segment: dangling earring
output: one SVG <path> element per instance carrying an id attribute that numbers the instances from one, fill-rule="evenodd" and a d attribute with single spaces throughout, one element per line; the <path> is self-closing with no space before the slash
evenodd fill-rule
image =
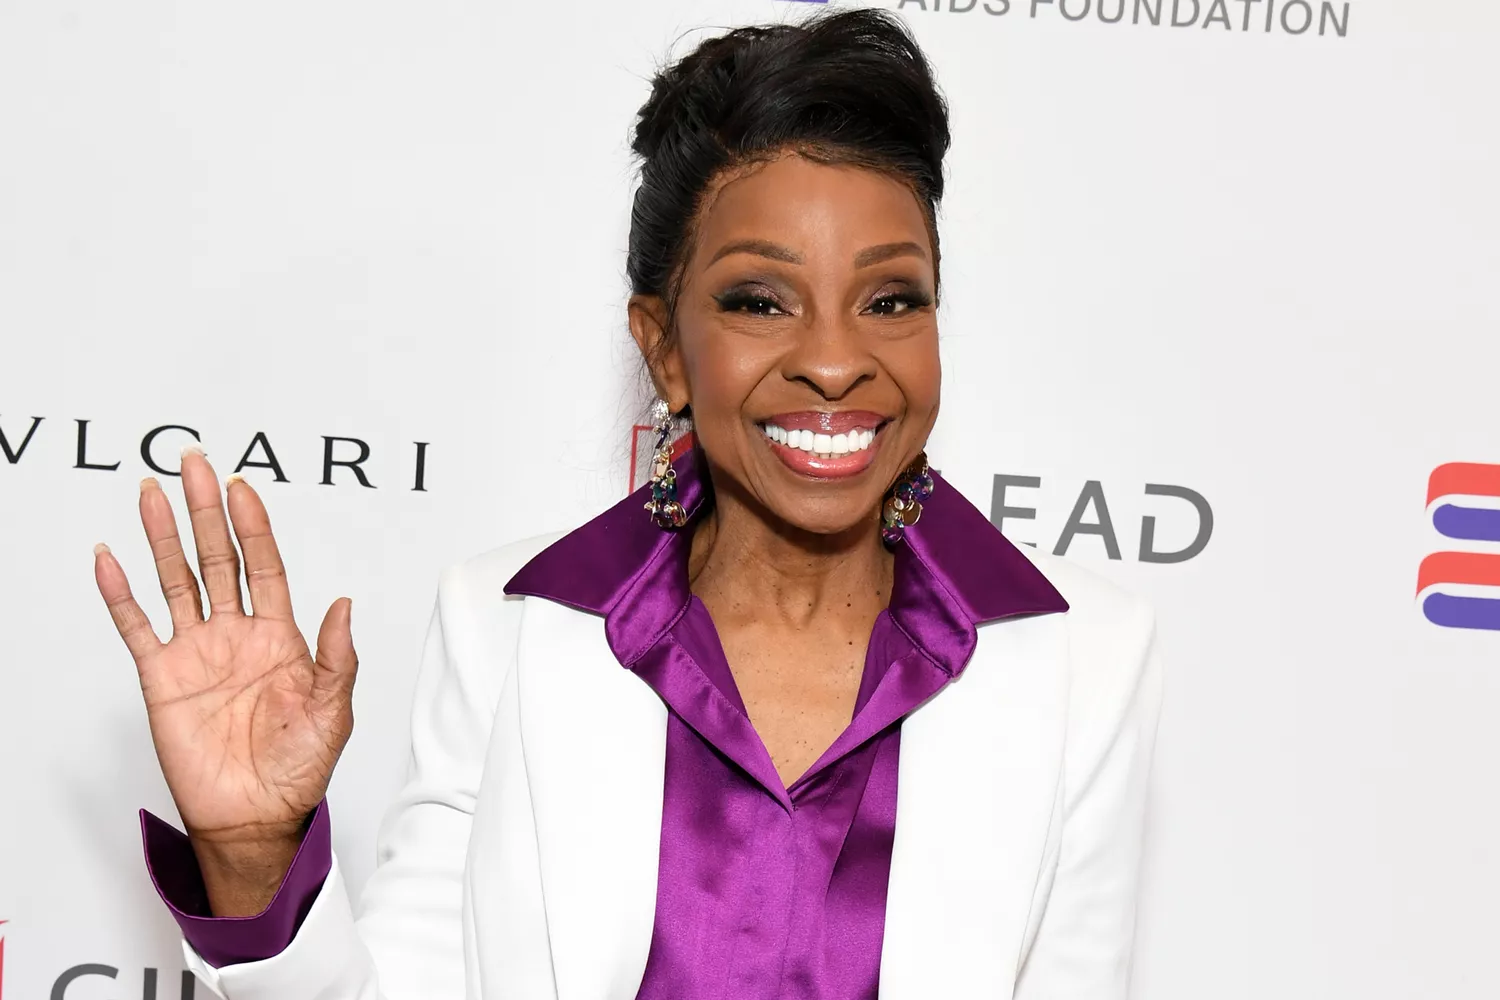
<path id="1" fill-rule="evenodd" d="M 650 480 L 651 498 L 645 505 L 656 525 L 665 530 L 680 528 L 687 522 L 686 512 L 677 499 L 674 468 L 671 463 L 671 436 L 676 420 L 665 400 L 659 398 L 652 404 L 651 417 L 658 432 Z"/>
<path id="2" fill-rule="evenodd" d="M 917 523 L 923 511 L 923 504 L 932 494 L 935 484 L 930 474 L 926 456 L 924 452 L 920 454 L 898 479 L 889 492 L 882 507 L 881 539 L 890 548 L 902 540 L 905 528 Z"/>

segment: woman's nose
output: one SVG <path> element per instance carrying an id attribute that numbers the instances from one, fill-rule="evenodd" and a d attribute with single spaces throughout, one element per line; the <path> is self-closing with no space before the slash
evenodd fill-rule
<path id="1" fill-rule="evenodd" d="M 809 319 L 796 347 L 785 359 L 783 374 L 788 380 L 805 382 L 825 399 L 832 401 L 841 399 L 862 382 L 874 377 L 876 370 L 875 360 L 853 320 L 847 317 L 823 314 Z"/>

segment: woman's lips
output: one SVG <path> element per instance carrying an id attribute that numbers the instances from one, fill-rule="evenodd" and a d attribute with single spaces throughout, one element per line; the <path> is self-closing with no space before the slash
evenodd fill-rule
<path id="1" fill-rule="evenodd" d="M 768 445 L 787 467 L 798 474 L 814 478 L 828 479 L 850 477 L 863 472 L 873 461 L 876 444 L 862 451 L 839 456 L 831 456 L 825 459 L 813 454 L 785 446 L 767 439 Z"/>
<path id="2" fill-rule="evenodd" d="M 880 430 L 888 420 L 877 414 L 860 411 L 846 411 L 835 413 L 807 413 L 783 414 L 762 423 L 759 428 L 773 452 L 791 471 L 813 478 L 841 478 L 859 474 L 872 464 L 881 439 Z"/>

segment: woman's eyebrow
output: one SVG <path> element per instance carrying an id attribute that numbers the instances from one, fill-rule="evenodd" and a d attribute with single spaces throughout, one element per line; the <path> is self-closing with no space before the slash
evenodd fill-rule
<path id="1" fill-rule="evenodd" d="M 745 253 L 793 264 L 801 264 L 805 261 L 801 255 L 786 247 L 770 241 L 755 239 L 747 239 L 730 242 L 721 247 L 707 263 L 711 264 L 722 258 L 737 253 Z"/>
<path id="2" fill-rule="evenodd" d="M 718 249 L 708 263 L 711 264 L 727 256 L 740 253 L 750 254 L 797 265 L 805 263 L 804 258 L 794 250 L 768 240 L 746 239 L 729 242 Z M 928 254 L 917 242 L 901 241 L 868 247 L 858 252 L 854 258 L 854 267 L 862 268 L 902 256 L 915 256 L 926 260 Z"/>
<path id="3" fill-rule="evenodd" d="M 903 241 L 878 245 L 866 248 L 857 253 L 854 258 L 854 267 L 861 268 L 869 266 L 902 256 L 915 256 L 926 260 L 927 251 L 917 243 L 909 241 Z"/>

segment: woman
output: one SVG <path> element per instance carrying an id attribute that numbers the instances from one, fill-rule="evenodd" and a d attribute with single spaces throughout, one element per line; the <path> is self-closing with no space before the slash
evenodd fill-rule
<path id="1" fill-rule="evenodd" d="M 107 547 L 96 554 L 97 583 L 139 668 L 156 749 L 188 834 L 146 818 L 147 859 L 184 932 L 191 968 L 227 998 L 741 998 L 1122 997 L 1126 991 L 1145 790 L 1160 689 L 1148 610 L 1083 571 L 1016 549 L 924 462 L 939 403 L 937 209 L 947 118 L 924 57 L 892 16 L 860 10 L 712 38 L 656 78 L 634 133 L 643 171 L 631 221 L 629 325 L 657 389 L 661 444 L 651 486 L 572 533 L 487 553 L 445 573 L 415 695 L 410 779 L 385 821 L 357 921 L 330 850 L 325 788 L 350 730 L 355 658 L 346 599 L 329 609 L 312 656 L 297 628 L 267 514 L 252 486 L 231 476 L 225 513 L 215 474 L 201 453 L 185 454 L 182 473 L 208 615 L 161 488 L 144 482 L 140 510 L 172 617 L 172 640 L 159 642 Z M 697 447 L 669 465 L 671 430 L 690 416 Z M 252 613 L 241 605 L 241 554 Z"/>

